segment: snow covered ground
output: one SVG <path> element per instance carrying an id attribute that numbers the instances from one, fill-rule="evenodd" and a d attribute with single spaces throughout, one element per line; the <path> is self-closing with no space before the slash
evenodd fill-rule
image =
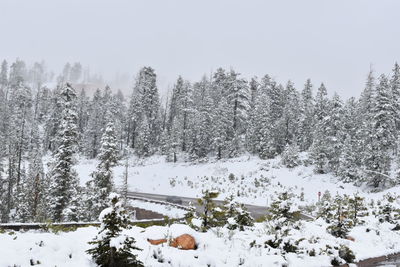
<path id="1" fill-rule="evenodd" d="M 134 237 L 142 251 L 137 251 L 140 260 L 144 262 L 146 266 L 177 266 L 183 267 L 192 266 L 210 266 L 214 267 L 225 266 L 229 267 L 238 265 L 251 267 L 266 266 L 281 266 L 285 264 L 296 267 L 301 266 L 316 267 L 329 266 L 333 256 L 329 256 L 327 246 L 333 247 L 341 245 L 347 246 L 355 252 L 357 260 L 378 256 L 392 252 L 397 252 L 400 247 L 400 234 L 390 230 L 390 226 L 386 224 L 373 225 L 369 226 L 372 230 L 366 233 L 366 226 L 355 227 L 350 234 L 355 238 L 355 242 L 343 239 L 336 238 L 324 231 L 324 223 L 321 219 L 311 223 L 306 223 L 298 230 L 292 230 L 288 238 L 296 240 L 305 237 L 298 245 L 300 253 L 288 253 L 281 255 L 279 250 L 266 246 L 264 242 L 274 237 L 266 233 L 267 223 L 257 223 L 253 229 L 241 232 L 237 231 L 231 231 L 225 228 L 211 230 L 205 233 L 199 233 L 185 225 L 179 224 L 174 224 L 169 227 L 155 226 L 145 228 L 135 227 L 125 232 Z M 97 228 L 93 227 L 79 229 L 73 232 L 61 232 L 57 234 L 32 231 L 0 234 L 0 266 L 31 266 L 31 259 L 34 264 L 41 262 L 39 266 L 50 267 L 56 266 L 61 267 L 73 266 L 88 267 L 95 266 L 85 251 L 90 247 L 87 243 L 97 234 Z M 173 238 L 185 233 L 190 234 L 196 238 L 198 250 L 185 251 L 164 245 L 155 246 L 148 244 L 147 239 Z M 311 250 L 316 251 L 316 256 L 308 256 Z"/>
<path id="2" fill-rule="evenodd" d="M 324 193 L 327 189 L 333 197 L 336 193 L 352 195 L 357 192 L 368 200 L 382 197 L 386 192 L 399 192 L 399 187 L 376 193 L 370 193 L 369 190 L 341 182 L 331 174 L 315 174 L 312 166 L 301 166 L 291 169 L 281 166 L 279 158 L 268 160 L 263 160 L 254 156 L 244 156 L 232 159 L 214 160 L 207 163 L 180 162 L 174 163 L 166 162 L 163 156 L 154 156 L 146 159 L 130 158 L 128 171 L 129 179 L 129 190 L 140 192 L 191 197 L 201 197 L 203 189 L 212 189 L 220 192 L 219 200 L 233 194 L 239 202 L 264 206 L 268 204 L 273 196 L 278 192 L 290 189 L 295 193 L 299 194 L 303 191 L 305 201 L 311 204 L 318 200 L 318 192 Z M 90 173 L 94 171 L 97 161 L 93 160 L 80 159 L 77 168 L 82 184 L 86 183 L 90 178 Z M 126 167 L 121 165 L 114 168 L 114 179 L 117 186 L 121 184 L 123 175 Z M 304 159 L 307 155 L 302 155 Z"/>
<path id="3" fill-rule="evenodd" d="M 338 255 L 337 248 L 342 245 L 349 247 L 355 254 L 357 260 L 400 252 L 400 233 L 392 230 L 393 224 L 379 222 L 373 215 L 365 217 L 366 223 L 352 228 L 349 233 L 356 241 L 333 237 L 326 229 L 328 225 L 322 218 L 314 221 L 301 221 L 299 229 L 291 229 L 285 240 L 296 242 L 297 253 L 287 253 L 278 248 L 273 248 L 265 243 L 275 237 L 270 234 L 268 221 L 263 223 L 256 223 L 254 227 L 242 232 L 229 230 L 225 228 L 214 228 L 205 233 L 197 232 L 186 225 L 156 226 L 145 228 L 134 227 L 126 232 L 137 240 L 137 246 L 144 250 L 136 252 L 146 266 L 239 266 L 281 266 L 285 264 L 289 266 L 330 266 L 332 258 Z M 265 160 L 250 156 L 243 156 L 238 158 L 204 163 L 191 163 L 185 162 L 167 163 L 163 157 L 155 156 L 144 160 L 132 157 L 129 162 L 129 190 L 133 191 L 192 197 L 200 197 L 203 189 L 213 189 L 221 192 L 220 200 L 233 193 L 239 201 L 250 204 L 267 205 L 277 193 L 290 189 L 297 194 L 304 193 L 304 204 L 311 204 L 317 201 L 319 192 L 329 191 L 332 196 L 338 193 L 351 195 L 356 192 L 368 199 L 380 199 L 385 193 L 398 191 L 398 187 L 374 194 L 350 184 L 341 183 L 331 175 L 317 175 L 313 173 L 312 166 L 300 166 L 290 170 L 281 166 L 279 159 Z M 40 262 L 41 266 L 95 266 L 85 251 L 89 248 L 88 242 L 97 234 L 96 227 L 86 227 L 72 232 L 48 233 L 33 231 L 0 234 L 0 266 L 29 266 Z M 147 238 L 153 239 L 175 237 L 184 233 L 192 234 L 198 242 L 198 249 L 194 251 L 184 251 L 164 245 L 152 246 L 147 242 Z M 182 217 L 186 211 L 162 205 L 135 200 L 131 200 L 131 205 L 155 211 L 174 218 Z M 97 160 L 80 159 L 77 168 L 82 184 L 90 179 L 90 174 L 95 168 Z M 114 170 L 115 182 L 117 186 L 121 184 L 123 174 L 125 170 L 125 166 L 117 166 Z"/>

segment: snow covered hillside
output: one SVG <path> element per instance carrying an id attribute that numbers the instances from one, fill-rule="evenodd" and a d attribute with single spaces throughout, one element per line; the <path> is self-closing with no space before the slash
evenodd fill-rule
<path id="1" fill-rule="evenodd" d="M 300 166 L 293 168 L 286 168 L 281 163 L 280 157 L 268 160 L 263 160 L 255 156 L 244 156 L 232 159 L 212 160 L 207 163 L 180 162 L 176 163 L 166 162 L 165 157 L 157 156 L 141 159 L 134 156 L 129 159 L 128 178 L 129 191 L 189 197 L 200 197 L 203 190 L 212 189 L 220 192 L 219 199 L 223 199 L 232 194 L 242 203 L 264 206 L 268 205 L 271 197 L 275 196 L 277 192 L 281 192 L 289 189 L 299 195 L 304 194 L 304 201 L 309 204 L 315 203 L 318 199 L 318 192 L 329 191 L 332 196 L 337 193 L 350 195 L 357 193 L 367 199 L 380 198 L 388 192 L 397 193 L 400 187 L 394 187 L 384 191 L 374 193 L 367 187 L 359 187 L 348 183 L 344 183 L 331 174 L 314 174 L 314 166 Z M 96 168 L 97 160 L 80 159 L 77 168 L 82 185 L 90 179 L 90 175 Z M 121 184 L 123 175 L 125 171 L 125 166 L 119 165 L 114 168 L 114 179 L 117 186 Z M 307 156 L 304 152 L 301 156 L 304 160 Z"/>

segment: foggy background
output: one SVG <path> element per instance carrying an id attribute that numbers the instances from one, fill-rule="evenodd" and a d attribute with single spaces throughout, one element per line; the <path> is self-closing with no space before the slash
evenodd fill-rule
<path id="1" fill-rule="evenodd" d="M 29 63 L 44 60 L 49 70 L 59 73 L 66 62 L 81 62 L 84 67 L 89 66 L 92 73 L 102 73 L 109 83 L 118 74 L 124 82 L 119 85 L 126 92 L 130 92 L 134 76 L 141 67 L 147 65 L 155 68 L 159 81 L 160 91 L 164 91 L 173 84 L 179 74 L 193 82 L 220 67 L 233 68 L 247 78 L 269 74 L 279 82 L 285 83 L 290 78 L 300 90 L 307 78 L 311 78 L 316 87 L 321 82 L 325 83 L 331 95 L 335 90 L 344 97 L 359 96 L 371 64 L 376 73 L 389 73 L 396 61 L 400 61 L 400 25 L 399 20 L 400 0 L 378 0 L 345 0 L 323 1 L 319 0 L 267 1 L 204 0 L 200 1 L 168 0 L 153 1 L 113 0 L 37 0 L 33 1 L 9 0 L 0 0 L 0 60 L 5 59 L 12 63 L 17 57 Z"/>

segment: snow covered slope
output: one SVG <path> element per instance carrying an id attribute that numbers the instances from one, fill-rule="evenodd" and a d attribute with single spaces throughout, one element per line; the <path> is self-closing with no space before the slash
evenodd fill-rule
<path id="1" fill-rule="evenodd" d="M 398 192 L 399 188 L 392 188 L 383 192 L 370 193 L 365 189 L 349 184 L 341 183 L 337 178 L 330 174 L 315 174 L 312 166 L 299 166 L 291 169 L 281 166 L 279 158 L 269 160 L 265 160 L 252 156 L 244 156 L 232 159 L 216 160 L 206 163 L 196 163 L 186 162 L 170 163 L 166 162 L 164 157 L 154 156 L 146 159 L 130 158 L 128 171 L 129 175 L 129 190 L 140 192 L 191 197 L 200 197 L 203 189 L 213 189 L 220 192 L 219 200 L 233 194 L 240 201 L 247 204 L 266 205 L 270 202 L 270 197 L 279 192 L 290 189 L 299 194 L 303 191 L 305 202 L 314 203 L 318 200 L 318 192 L 324 193 L 327 189 L 331 195 L 340 194 L 352 194 L 358 192 L 367 199 L 372 198 L 379 198 L 387 192 Z M 96 160 L 81 159 L 77 167 L 82 185 L 90 179 L 90 173 L 95 169 Z M 121 183 L 125 167 L 120 165 L 114 168 L 114 179 L 117 186 Z"/>

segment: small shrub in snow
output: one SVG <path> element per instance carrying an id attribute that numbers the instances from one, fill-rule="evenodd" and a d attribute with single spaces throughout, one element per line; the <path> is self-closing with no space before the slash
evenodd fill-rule
<path id="1" fill-rule="evenodd" d="M 231 230 L 239 229 L 240 231 L 244 231 L 245 227 L 248 226 L 253 226 L 254 224 L 254 220 L 249 213 L 244 205 L 236 202 L 233 200 L 233 196 L 231 196 L 225 200 L 224 209 L 224 211 L 227 223 L 227 228 Z"/>
<path id="2" fill-rule="evenodd" d="M 328 231 L 334 236 L 336 237 L 345 238 L 347 235 L 352 224 L 349 218 L 348 210 L 346 206 L 346 202 L 345 201 L 341 196 L 337 195 L 335 198 L 334 203 L 333 202 L 335 213 L 334 218 L 332 224 L 328 227 Z"/>
<path id="3" fill-rule="evenodd" d="M 382 200 L 377 203 L 378 205 L 378 210 L 376 215 L 378 218 L 380 222 L 385 222 L 394 223 L 398 222 L 399 219 L 400 221 L 400 209 L 397 209 L 394 204 L 396 199 L 396 196 L 389 193 L 387 194 L 386 194 Z"/>
<path id="4" fill-rule="evenodd" d="M 334 257 L 331 261 L 332 266 L 340 266 L 342 262 L 338 257 Z"/>
<path id="5" fill-rule="evenodd" d="M 203 194 L 202 198 L 198 199 L 198 203 L 203 207 L 203 211 L 200 215 L 200 217 L 202 221 L 202 225 L 201 230 L 206 232 L 209 228 L 224 225 L 224 213 L 222 209 L 216 205 L 214 201 L 212 200 L 218 197 L 219 193 L 217 192 L 206 190 L 207 191 L 203 191 Z"/>
<path id="6" fill-rule="evenodd" d="M 346 261 L 348 263 L 353 263 L 355 259 L 355 255 L 354 255 L 353 251 L 346 246 L 342 245 L 339 250 L 339 257 Z"/>
<path id="7" fill-rule="evenodd" d="M 93 241 L 88 243 L 95 246 L 86 252 L 91 255 L 96 263 L 97 264 L 102 267 L 117 267 L 121 266 L 128 267 L 139 267 L 144 266 L 142 262 L 138 260 L 136 255 L 132 253 L 132 250 L 141 250 L 134 246 L 135 241 L 134 238 L 126 236 L 121 233 L 124 229 L 128 229 L 131 227 L 128 215 L 122 204 L 118 195 L 116 194 L 111 194 L 109 198 L 110 200 L 110 207 L 102 211 L 99 217 L 101 224 L 99 233 Z"/>
<path id="8" fill-rule="evenodd" d="M 365 204 L 364 199 L 364 198 L 359 196 L 359 195 L 355 193 L 353 197 L 348 197 L 348 207 L 349 217 L 352 221 L 353 226 L 357 225 L 362 224 L 365 222 L 362 218 L 368 215 L 369 215 L 368 210 Z"/>
<path id="9" fill-rule="evenodd" d="M 286 191 L 279 194 L 276 199 L 272 202 L 269 209 L 270 213 L 270 219 L 275 220 L 279 220 L 279 225 L 286 225 L 292 222 L 296 221 L 300 219 L 300 211 L 295 203 L 294 198 L 295 196 L 291 193 Z"/>
<path id="10" fill-rule="evenodd" d="M 171 187 L 175 187 L 176 185 L 176 178 L 170 178 L 169 182 Z"/>
<path id="11" fill-rule="evenodd" d="M 323 193 L 321 200 L 317 203 L 318 212 L 317 210 L 317 218 L 322 218 L 328 223 L 329 223 L 333 220 L 335 213 L 335 208 L 332 204 L 332 198 L 329 192 L 330 191 L 325 191 L 324 195 Z"/>

